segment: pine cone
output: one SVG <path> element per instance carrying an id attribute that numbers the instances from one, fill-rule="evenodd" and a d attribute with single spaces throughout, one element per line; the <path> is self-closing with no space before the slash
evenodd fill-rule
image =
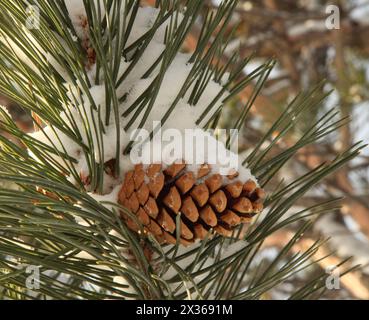
<path id="1" fill-rule="evenodd" d="M 252 180 L 243 183 L 237 179 L 238 173 L 224 177 L 219 174 L 212 174 L 210 166 L 206 165 L 201 166 L 197 173 L 186 170 L 186 163 L 175 163 L 163 171 L 161 164 L 152 164 L 145 169 L 143 165 L 136 165 L 135 169 L 126 173 L 124 181 L 118 197 L 118 202 L 134 213 L 144 227 L 144 233 L 152 233 L 160 243 L 176 244 L 176 216 L 181 212 L 181 244 L 188 245 L 199 239 L 204 239 L 210 228 L 222 236 L 230 237 L 234 228 L 242 224 L 249 223 L 252 217 L 263 210 L 263 199 L 265 195 L 264 191 Z M 140 233 L 141 228 L 133 219 L 122 213 L 123 218 L 131 230 Z"/>

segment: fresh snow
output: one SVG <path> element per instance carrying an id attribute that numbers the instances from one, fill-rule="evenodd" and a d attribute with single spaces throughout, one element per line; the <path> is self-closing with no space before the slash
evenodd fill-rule
<path id="1" fill-rule="evenodd" d="M 169 129 L 176 129 L 183 133 L 188 129 L 198 129 L 199 135 L 215 142 L 217 147 L 205 149 L 199 156 L 205 160 L 210 162 L 216 158 L 220 162 L 211 165 L 214 172 L 222 170 L 222 163 L 230 157 L 238 160 L 238 165 L 231 168 L 240 172 L 240 180 L 255 179 L 247 168 L 242 166 L 243 159 L 239 159 L 239 155 L 226 150 L 223 142 L 219 141 L 201 129 L 211 118 L 221 105 L 222 100 L 228 95 L 227 91 L 197 127 L 196 122 L 207 107 L 222 90 L 222 85 L 211 80 L 196 105 L 192 106 L 187 103 L 190 94 L 195 84 L 188 90 L 186 95 L 179 101 L 168 120 L 162 127 L 162 131 Z M 141 58 L 134 68 L 123 81 L 117 89 L 117 97 L 125 96 L 125 100 L 119 104 L 119 114 L 123 114 L 132 104 L 151 84 L 156 82 L 160 63 L 147 79 L 142 77 L 149 68 L 154 65 L 159 56 L 165 49 L 164 39 L 165 29 L 169 22 L 168 19 L 157 31 Z M 167 113 L 186 80 L 193 66 L 189 62 L 190 54 L 178 53 L 169 67 L 163 79 L 159 92 L 143 128 L 152 133 L 153 123 L 160 120 Z M 93 110 L 88 96 L 66 78 L 65 85 L 69 92 L 70 102 L 61 116 L 67 126 L 71 125 L 68 119 L 72 117 L 79 129 L 84 144 L 88 144 L 85 128 L 86 124 L 98 123 L 99 115 L 98 111 Z M 59 150 L 65 150 L 79 162 L 75 166 L 78 173 L 85 178 L 89 175 L 87 161 L 80 145 L 76 143 L 60 131 L 48 126 L 44 130 L 33 133 L 32 137 L 48 145 L 54 144 Z M 104 156 L 101 160 L 97 146 L 100 139 L 94 131 L 92 137 L 96 163 L 106 162 L 115 158 L 117 135 L 115 119 L 112 114 L 109 126 L 105 126 L 105 132 L 102 136 L 104 151 Z M 116 201 L 117 189 L 121 183 L 125 173 L 134 167 L 130 156 L 121 156 L 120 163 L 121 172 L 119 178 L 115 179 L 105 174 L 103 190 L 103 197 L 92 192 L 89 194 L 99 201 L 108 199 L 112 202 Z M 133 43 L 152 27 L 158 15 L 158 9 L 146 7 L 139 9 L 128 41 L 128 45 Z M 82 0 L 67 0 L 66 5 L 78 37 L 82 41 L 88 40 L 88 29 L 85 10 Z M 121 117 L 119 125 L 120 129 L 121 155 L 138 128 L 146 110 L 142 111 L 127 132 L 123 129 L 131 119 L 134 112 L 125 118 Z M 101 119 L 105 119 L 106 105 L 106 98 L 104 76 L 100 71 L 100 85 L 93 85 L 88 92 L 95 104 L 100 110 Z M 90 81 L 94 83 L 96 76 L 96 64 L 85 68 Z M 131 63 L 122 59 L 120 64 L 119 75 L 123 75 Z M 49 57 L 49 62 L 63 75 L 63 70 L 46 52 L 44 57 Z M 171 160 L 170 155 L 163 152 L 160 159 L 152 159 L 160 161 Z M 196 170 L 199 166 L 189 163 L 188 170 Z M 229 74 L 225 74 L 221 82 L 223 84 L 227 81 Z M 155 142 L 141 148 L 155 148 Z M 179 14 L 177 21 L 181 22 L 183 16 Z M 218 153 L 220 149 L 224 155 L 219 158 Z M 187 161 L 186 157 L 187 151 L 181 159 Z M 168 142 L 161 141 L 165 147 Z"/>

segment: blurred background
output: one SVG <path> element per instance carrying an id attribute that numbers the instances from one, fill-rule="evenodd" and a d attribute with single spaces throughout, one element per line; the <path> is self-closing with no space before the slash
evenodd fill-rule
<path id="1" fill-rule="evenodd" d="M 226 54 L 230 56 L 237 49 L 244 57 L 254 54 L 255 59 L 245 70 L 245 74 L 273 56 L 278 62 L 259 97 L 255 102 L 240 145 L 245 151 L 253 146 L 292 99 L 301 91 L 309 89 L 325 78 L 326 82 L 322 90 L 328 92 L 335 89 L 317 111 L 312 111 L 303 123 L 298 125 L 294 134 L 288 135 L 282 142 L 287 145 L 293 145 L 306 125 L 312 122 L 320 111 L 337 105 L 343 117 L 350 117 L 351 121 L 349 126 L 343 127 L 336 133 L 318 143 L 305 148 L 279 173 L 279 179 L 291 181 L 359 141 L 369 142 L 369 0 L 240 0 L 233 18 L 233 24 L 238 26 Z M 335 197 L 343 197 L 341 209 L 324 215 L 316 221 L 314 227 L 292 251 L 296 253 L 312 244 L 316 239 L 330 237 L 331 241 L 318 252 L 314 258 L 318 259 L 333 251 L 333 255 L 318 264 L 315 270 L 303 273 L 272 290 L 266 299 L 283 299 L 295 288 L 302 285 L 323 270 L 329 270 L 345 258 L 353 256 L 350 262 L 353 266 L 359 264 L 361 268 L 342 278 L 338 287 L 326 291 L 322 298 L 331 299 L 369 299 L 369 149 L 367 146 L 358 158 L 307 193 L 293 209 L 297 211 Z M 260 260 L 273 258 L 292 236 L 294 231 L 292 227 L 270 237 L 263 247 L 264 254 Z M 32 131 L 32 125 L 28 117 L 21 109 L 0 96 L 0 105 L 5 105 L 25 131 Z M 328 5 L 335 5 L 339 10 L 339 29 L 328 29 L 326 22 L 331 13 L 326 12 Z M 192 50 L 196 44 L 196 29 L 186 43 L 187 49 Z M 236 101 L 234 106 L 230 106 L 225 120 L 236 115 L 238 109 Z M 252 90 L 252 84 L 239 97 L 241 103 L 247 100 Z M 215 0 L 204 0 L 207 6 L 215 9 L 220 2 Z M 156 0 L 143 0 L 143 4 L 153 5 Z"/>

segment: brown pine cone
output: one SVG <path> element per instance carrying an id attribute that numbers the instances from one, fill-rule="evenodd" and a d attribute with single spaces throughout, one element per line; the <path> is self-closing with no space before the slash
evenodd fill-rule
<path id="1" fill-rule="evenodd" d="M 265 193 L 254 181 L 250 180 L 244 183 L 237 179 L 238 173 L 224 177 L 219 174 L 212 174 L 210 166 L 204 164 L 196 173 L 186 170 L 186 163 L 175 163 L 163 171 L 161 164 L 152 164 L 146 168 L 142 165 L 136 165 L 135 169 L 126 173 L 124 181 L 118 197 L 118 202 L 134 213 L 144 227 L 144 233 L 152 233 L 160 243 L 176 244 L 176 216 L 181 212 L 181 244 L 188 245 L 199 239 L 204 239 L 210 228 L 222 236 L 230 237 L 234 228 L 242 224 L 249 223 L 252 217 L 263 210 L 263 201 Z M 141 228 L 134 220 L 122 213 L 123 218 L 130 229 L 136 232 L 140 232 Z"/>

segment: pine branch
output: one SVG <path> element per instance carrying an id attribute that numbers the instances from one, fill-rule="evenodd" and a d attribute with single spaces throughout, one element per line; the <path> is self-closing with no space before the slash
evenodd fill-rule
<path id="1" fill-rule="evenodd" d="M 162 299 L 208 298 L 213 299 L 260 299 L 267 292 L 295 274 L 318 262 L 312 259 L 324 240 L 318 241 L 299 254 L 291 254 L 291 250 L 311 224 L 310 220 L 323 213 L 333 210 L 337 204 L 330 201 L 307 208 L 285 218 L 286 213 L 314 185 L 358 155 L 362 146 L 357 144 L 331 161 L 312 170 L 294 181 L 281 184 L 266 200 L 267 209 L 264 216 L 255 220 L 246 232 L 240 226 L 228 239 L 209 233 L 206 239 L 186 250 L 179 246 L 161 246 L 154 237 L 133 233 L 121 218 L 122 212 L 140 223 L 132 213 L 115 202 L 99 199 L 104 190 L 109 170 L 113 177 L 119 177 L 124 168 L 122 164 L 131 145 L 121 137 L 132 129 L 144 128 L 159 107 L 158 101 L 168 74 L 178 58 L 183 58 L 182 45 L 202 10 L 202 1 L 188 0 L 184 11 L 179 1 L 157 1 L 157 11 L 144 33 L 135 36 L 140 9 L 138 1 L 104 1 L 97 5 L 94 1 L 83 0 L 86 21 L 82 31 L 77 28 L 65 1 L 28 1 L 18 0 L 13 3 L 0 2 L 0 91 L 33 115 L 33 121 L 44 138 L 23 132 L 5 111 L 0 108 L 0 128 L 13 138 L 0 137 L 0 180 L 18 185 L 19 191 L 0 186 L 0 283 L 3 297 L 31 299 L 107 299 L 111 298 Z M 254 102 L 274 65 L 272 60 L 239 79 L 251 58 L 240 60 L 234 55 L 224 67 L 219 63 L 231 37 L 226 30 L 238 1 L 222 1 L 217 12 L 207 14 L 194 52 L 185 57 L 188 73 L 159 120 L 163 125 L 172 120 L 179 104 L 184 101 L 199 112 L 193 126 L 216 128 L 223 107 L 253 81 L 257 84 L 233 127 L 241 129 Z M 299 124 L 299 120 L 314 107 L 318 107 L 326 96 L 319 94 L 320 87 L 300 95 L 283 112 L 245 160 L 262 185 L 266 186 L 295 154 L 306 145 L 316 143 L 346 124 L 346 119 L 337 119 L 335 109 L 329 111 L 304 131 L 294 145 L 273 156 L 274 148 Z M 255 271 L 255 263 L 264 241 L 273 233 L 297 222 L 303 222 L 294 236 L 274 260 Z M 18 268 L 20 264 L 40 266 L 40 290 L 33 294 L 25 287 L 26 273 Z M 25 28 L 27 2 L 40 8 L 40 28 L 31 30 Z M 305 298 L 315 293 L 326 275 L 322 275 L 291 296 Z M 159 33 L 162 48 L 147 66 L 141 67 L 143 59 L 148 59 L 150 45 L 159 41 Z M 222 87 L 202 106 L 198 105 L 210 84 Z M 146 81 L 146 88 L 140 91 L 131 85 L 135 81 Z M 177 219 L 177 240 L 180 240 L 181 220 L 180 214 Z M 112 158 L 105 158 L 106 150 L 113 147 Z M 147 245 L 153 251 L 147 258 Z M 112 170 L 108 165 L 112 159 L 115 165 Z M 101 88 L 102 97 L 93 91 Z M 14 140 L 20 141 L 24 148 L 18 146 Z M 107 132 L 114 132 L 110 140 Z M 229 70 L 229 78 L 223 81 Z"/>

